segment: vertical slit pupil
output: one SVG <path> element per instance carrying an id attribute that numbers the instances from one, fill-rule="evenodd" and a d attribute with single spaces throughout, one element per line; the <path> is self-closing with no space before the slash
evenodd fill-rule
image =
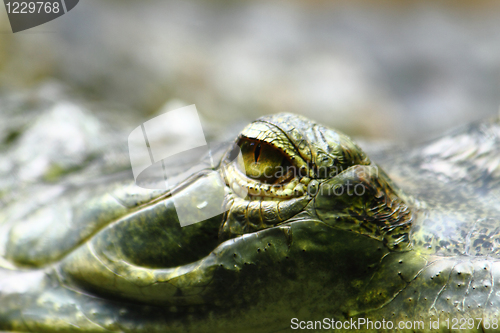
<path id="1" fill-rule="evenodd" d="M 255 163 L 257 163 L 260 155 L 261 149 L 261 144 L 258 144 L 256 148 L 255 147 L 254 155 Z"/>

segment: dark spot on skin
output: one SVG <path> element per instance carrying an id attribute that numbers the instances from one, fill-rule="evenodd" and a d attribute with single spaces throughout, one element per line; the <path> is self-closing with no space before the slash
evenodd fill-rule
<path id="1" fill-rule="evenodd" d="M 443 241 L 443 240 L 439 242 L 439 245 L 444 248 L 448 247 L 450 244 L 448 241 Z"/>
<path id="2" fill-rule="evenodd" d="M 483 240 L 481 239 L 476 239 L 473 244 L 474 247 L 476 247 L 480 246 L 483 242 Z"/>

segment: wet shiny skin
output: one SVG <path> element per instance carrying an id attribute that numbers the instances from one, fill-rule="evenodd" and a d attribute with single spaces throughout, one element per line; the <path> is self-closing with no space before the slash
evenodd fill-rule
<path id="1" fill-rule="evenodd" d="M 349 137 L 299 116 L 281 114 L 262 118 L 246 127 L 235 141 L 242 149 L 243 161 L 229 159 L 231 147 L 221 160 L 220 170 L 226 184 L 225 214 L 181 229 L 173 205 L 173 196 L 209 197 L 216 185 L 202 174 L 181 183 L 176 193 L 139 190 L 128 180 L 115 179 L 74 189 L 59 200 L 27 213 L 21 220 L 3 222 L 7 237 L 0 244 L 4 247 L 0 273 L 0 329 L 5 331 L 184 332 L 188 329 L 199 332 L 271 332 L 290 328 L 291 318 L 306 320 L 362 318 L 396 320 L 479 317 L 488 320 L 499 317 L 500 298 L 497 294 L 500 275 L 500 168 L 500 126 L 497 120 L 469 126 L 421 147 L 379 151 L 369 158 Z M 270 179 L 261 177 L 262 167 L 292 166 L 294 172 Z M 364 188 L 362 195 L 333 191 L 347 184 Z"/>

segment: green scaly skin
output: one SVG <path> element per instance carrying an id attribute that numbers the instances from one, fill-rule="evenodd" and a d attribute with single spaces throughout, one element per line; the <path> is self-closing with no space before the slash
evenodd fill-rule
<path id="1" fill-rule="evenodd" d="M 471 125 L 421 147 L 375 151 L 370 158 L 348 137 L 299 116 L 281 114 L 262 118 L 246 127 L 235 141 L 242 147 L 245 142 L 259 143 L 283 155 L 298 172 L 279 184 L 268 184 L 251 177 L 241 168 L 253 158 L 244 155 L 244 163 L 233 159 L 232 148 L 228 149 L 218 168 L 226 183 L 225 214 L 181 229 L 173 203 L 174 199 L 184 198 L 196 204 L 203 198 L 210 206 L 219 204 L 211 196 L 218 185 L 203 172 L 180 183 L 174 191 L 148 191 L 137 188 L 130 181 L 115 179 L 68 190 L 60 199 L 25 215 L 8 213 L 1 214 L 0 331 L 69 332 L 270 332 L 291 330 L 292 319 L 311 321 L 333 318 L 339 320 L 405 321 L 423 321 L 425 326 L 417 332 L 449 332 L 446 320 L 480 318 L 483 324 L 461 332 L 499 331 L 492 325 L 500 316 L 500 125 L 498 120 Z M 430 329 L 430 322 L 440 319 L 440 329 Z M 364 331 L 384 331 L 359 326 Z"/>

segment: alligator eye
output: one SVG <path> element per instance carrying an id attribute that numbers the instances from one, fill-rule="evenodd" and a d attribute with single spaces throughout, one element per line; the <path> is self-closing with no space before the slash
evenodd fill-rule
<path id="1" fill-rule="evenodd" d="M 291 179 L 295 174 L 295 168 L 291 163 L 288 157 L 282 152 L 268 143 L 261 141 L 244 138 L 241 138 L 238 144 L 241 150 L 242 158 L 237 158 L 237 164 L 239 169 L 246 174 L 247 177 L 269 184 L 277 184 L 285 182 Z"/>

